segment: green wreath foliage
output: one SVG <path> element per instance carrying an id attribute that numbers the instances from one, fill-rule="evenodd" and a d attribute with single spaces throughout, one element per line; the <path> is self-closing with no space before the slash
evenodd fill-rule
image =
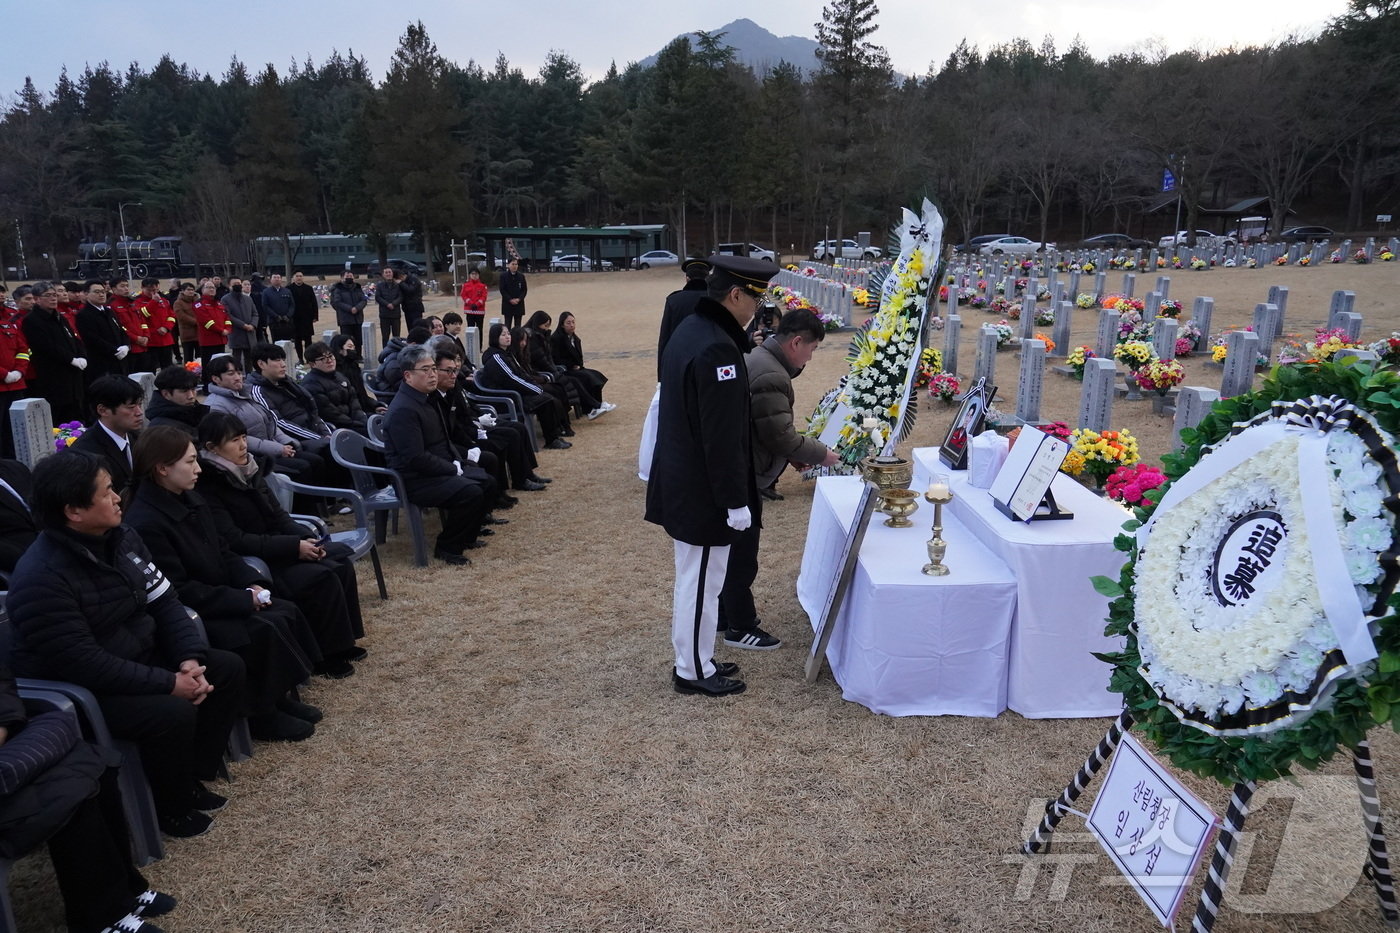
<path id="1" fill-rule="evenodd" d="M 1109 689 L 1122 694 L 1134 718 L 1134 730 L 1150 739 L 1177 767 L 1231 785 L 1238 782 L 1271 780 L 1289 775 L 1295 765 L 1314 770 L 1336 754 L 1360 743 L 1372 727 L 1387 723 L 1400 732 L 1400 627 L 1395 610 L 1400 609 L 1400 595 L 1390 596 L 1390 613 L 1380 620 L 1376 643 L 1379 658 L 1370 676 L 1340 681 L 1330 708 L 1313 714 L 1303 724 L 1258 737 L 1218 737 L 1179 722 L 1138 672 L 1140 659 L 1134 626 L 1135 536 L 1119 535 L 1114 544 L 1130 555 L 1116 582 L 1107 577 L 1094 578 L 1099 593 L 1111 597 L 1106 636 L 1126 636 L 1125 650 L 1095 655 L 1113 666 Z M 1279 400 L 1290 401 L 1315 395 L 1343 397 L 1369 413 L 1385 431 L 1400 437 L 1400 371 L 1368 364 L 1311 363 L 1275 367 L 1254 393 L 1219 401 L 1196 428 L 1182 431 L 1183 450 L 1163 457 L 1168 483 L 1148 494 L 1151 504 L 1135 510 L 1135 518 L 1124 525 L 1125 531 L 1134 531 L 1151 513 L 1167 488 L 1200 460 L 1202 447 L 1225 439 L 1234 423 L 1251 419 Z"/>

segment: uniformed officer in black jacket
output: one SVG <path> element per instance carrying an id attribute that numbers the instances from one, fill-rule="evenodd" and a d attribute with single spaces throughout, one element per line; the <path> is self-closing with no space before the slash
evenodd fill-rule
<path id="1" fill-rule="evenodd" d="M 713 662 L 719 602 L 732 537 L 750 526 L 758 495 L 751 464 L 748 382 L 744 359 L 746 344 L 744 329 L 757 310 L 769 282 L 777 271 L 773 264 L 744 257 L 714 256 L 706 294 L 672 334 L 662 358 L 658 435 L 648 483 L 646 520 L 663 526 L 674 541 L 676 575 L 673 602 L 672 637 L 675 656 L 673 683 L 677 692 L 721 696 L 745 690 L 736 665 Z"/>
<path id="2" fill-rule="evenodd" d="M 656 441 L 659 412 L 661 369 L 665 348 L 672 334 L 682 321 L 692 313 L 699 299 L 707 294 L 708 288 L 707 280 L 711 267 L 708 260 L 693 258 L 682 262 L 681 267 L 686 276 L 686 284 L 681 288 L 669 294 L 666 299 L 659 331 L 657 357 L 658 385 L 645 417 L 638 455 L 638 475 L 645 483 L 649 478 L 649 471 Z"/>

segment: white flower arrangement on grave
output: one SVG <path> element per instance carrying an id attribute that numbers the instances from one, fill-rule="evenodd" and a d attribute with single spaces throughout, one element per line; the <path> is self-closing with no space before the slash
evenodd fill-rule
<path id="1" fill-rule="evenodd" d="M 878 311 L 854 337 L 848 355 L 851 368 L 836 390 L 827 394 L 809 419 L 806 434 L 818 437 L 840 405 L 845 405 L 844 419 L 834 448 L 842 463 L 828 472 L 852 472 L 865 457 L 874 453 L 871 432 L 863 427 L 866 418 L 874 418 L 881 436 L 889 439 L 899 426 L 906 435 L 913 422 L 913 413 L 900 410 L 914 371 L 911 367 L 919 352 L 920 326 L 926 312 L 931 283 L 937 266 L 943 228 L 942 216 L 926 199 L 920 217 L 907 210 L 897 232 L 900 238 L 900 252 L 882 286 Z"/>
<path id="2" fill-rule="evenodd" d="M 1298 763 L 1312 769 L 1364 738 L 1369 728 L 1400 716 L 1400 619 L 1395 616 L 1400 567 L 1395 526 L 1400 488 L 1392 431 L 1400 424 L 1400 374 L 1328 363 L 1275 368 L 1260 391 L 1219 402 L 1197 428 L 1183 432 L 1184 451 L 1164 457 L 1169 483 L 1150 493 L 1116 544 L 1131 555 L 1117 582 L 1099 576 L 1094 586 L 1112 599 L 1107 635 L 1125 635 L 1124 650 L 1100 656 L 1115 667 L 1109 688 L 1123 694 L 1137 724 L 1179 767 L 1229 783 L 1283 777 Z"/>

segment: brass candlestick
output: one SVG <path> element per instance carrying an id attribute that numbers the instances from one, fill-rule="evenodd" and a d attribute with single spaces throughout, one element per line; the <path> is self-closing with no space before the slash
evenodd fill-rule
<path id="1" fill-rule="evenodd" d="M 953 496 L 945 480 L 943 483 L 935 483 L 925 494 L 924 498 L 934 506 L 934 514 L 931 538 L 926 544 L 930 562 L 923 566 L 922 573 L 933 576 L 941 576 L 950 574 L 949 568 L 942 562 L 948 548 L 942 537 L 942 507 L 952 501 Z"/>

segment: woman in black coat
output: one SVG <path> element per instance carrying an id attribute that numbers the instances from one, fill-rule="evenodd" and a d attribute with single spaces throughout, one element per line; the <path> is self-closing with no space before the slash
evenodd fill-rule
<path id="1" fill-rule="evenodd" d="M 576 318 L 572 312 L 566 311 L 561 313 L 558 327 L 553 332 L 550 338 L 553 362 L 567 373 L 586 384 L 591 395 L 598 399 L 602 412 L 614 410 L 616 405 L 603 401 L 603 387 L 608 381 L 608 377 L 597 370 L 585 367 L 581 343 L 576 333 Z"/>
<path id="2" fill-rule="evenodd" d="M 336 357 L 330 346 L 323 342 L 314 342 L 306 349 L 306 360 L 311 368 L 301 380 L 301 385 L 312 396 L 321 419 L 336 428 L 347 428 L 368 437 L 367 422 L 368 416 L 348 378 L 339 372 Z"/>
<path id="3" fill-rule="evenodd" d="M 135 448 L 136 493 L 126 519 L 147 545 L 156 564 L 175 587 L 183 604 L 201 615 L 212 645 L 240 654 L 247 668 L 247 699 L 250 730 L 257 739 L 298 741 L 311 735 L 321 712 L 288 696 L 317 669 L 323 669 L 320 650 L 305 617 L 291 601 L 272 597 L 263 578 L 230 550 L 218 532 L 211 510 L 195 488 L 200 469 L 192 440 L 178 428 L 158 425 L 143 432 Z"/>
<path id="4" fill-rule="evenodd" d="M 566 401 L 561 397 L 563 389 L 555 385 L 554 391 L 530 369 L 528 362 L 522 363 L 522 357 L 512 352 L 518 333 L 521 343 L 525 340 L 525 328 L 516 328 L 515 332 L 506 330 L 503 325 L 496 323 L 490 326 L 487 348 L 484 352 L 482 365 L 475 375 L 476 382 L 484 388 L 520 392 L 527 411 L 538 416 L 546 441 L 546 447 L 552 449 L 566 449 L 573 446 L 562 438 L 574 434 L 569 424 Z"/>
<path id="5" fill-rule="evenodd" d="M 568 394 L 569 401 L 577 413 L 585 414 L 591 421 L 605 412 L 600 398 L 591 391 L 589 380 L 569 371 L 555 359 L 551 344 L 552 333 L 550 327 L 552 320 L 545 311 L 535 311 L 527 323 L 529 358 L 530 367 L 545 380 L 562 384 Z"/>
<path id="6" fill-rule="evenodd" d="M 361 408 L 367 416 L 372 414 L 385 412 L 388 408 L 373 398 L 366 389 L 362 369 L 362 358 L 358 351 L 354 338 L 344 334 L 338 334 L 332 338 L 329 345 L 336 358 L 336 372 L 344 375 L 355 393 Z"/>
<path id="7" fill-rule="evenodd" d="M 364 633 L 356 574 L 348 545 L 318 541 L 313 533 L 296 521 L 282 508 L 265 481 L 263 472 L 248 450 L 245 427 L 239 418 L 215 411 L 201 423 L 197 440 L 201 470 L 196 486 L 213 515 L 220 536 L 235 554 L 260 558 L 270 566 L 275 591 L 296 603 L 307 617 L 324 658 L 350 668 L 350 662 L 363 659 L 367 653 L 354 644 Z"/>

